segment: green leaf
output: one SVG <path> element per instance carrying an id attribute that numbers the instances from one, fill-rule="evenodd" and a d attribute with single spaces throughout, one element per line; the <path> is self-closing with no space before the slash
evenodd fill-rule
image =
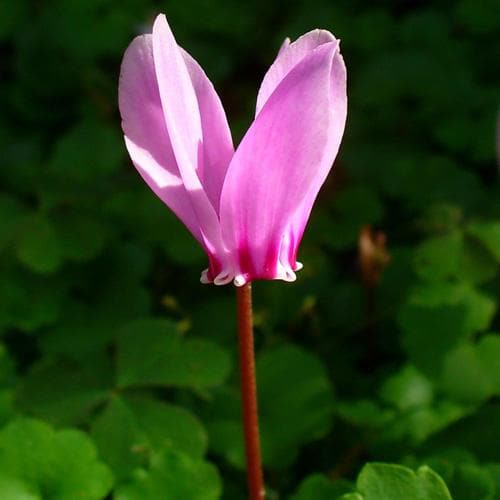
<path id="1" fill-rule="evenodd" d="M 500 421 L 500 403 L 495 401 L 484 404 L 473 413 L 469 414 L 432 437 L 429 441 L 427 449 L 439 451 L 444 448 L 455 448 L 459 447 L 467 450 L 483 461 L 498 461 L 498 444 L 500 441 L 500 426 L 492 424 Z"/>
<path id="2" fill-rule="evenodd" d="M 462 0 L 456 4 L 456 14 L 457 20 L 473 33 L 485 34 L 496 32 L 500 27 L 500 9 L 496 0 L 488 0 L 478 3 L 473 0 Z"/>
<path id="3" fill-rule="evenodd" d="M 354 489 L 354 485 L 347 481 L 341 480 L 333 481 L 323 474 L 312 474 L 304 479 L 299 486 L 296 493 L 289 498 L 289 500 L 331 500 L 350 492 Z"/>
<path id="4" fill-rule="evenodd" d="M 140 470 L 135 474 L 135 478 L 129 483 L 119 487 L 115 494 L 116 500 L 157 500 L 161 498 L 166 498 L 173 500 L 216 500 L 220 498 L 222 488 L 219 476 L 216 469 L 213 465 L 201 460 L 192 458 L 184 454 L 172 451 L 168 451 L 154 457 L 149 470 Z"/>
<path id="5" fill-rule="evenodd" d="M 394 415 L 394 411 L 385 409 L 373 401 L 366 399 L 360 399 L 355 401 L 343 402 L 339 402 L 337 406 L 337 413 L 345 420 L 355 426 L 360 426 L 370 428 L 379 428 L 387 425 Z"/>
<path id="6" fill-rule="evenodd" d="M 488 328 L 495 313 L 497 305 L 495 300 L 488 295 L 464 283 L 447 283 L 444 282 L 415 288 L 410 298 L 410 303 L 429 307 L 454 306 L 465 307 L 466 316 L 464 319 L 464 326 L 465 332 L 469 335 Z"/>
<path id="7" fill-rule="evenodd" d="M 443 478 L 448 486 L 454 500 L 466 500 L 470 499 L 487 500 L 494 500 L 495 483 L 490 470 L 485 467 L 478 465 L 474 456 L 463 449 L 457 448 L 446 449 L 432 456 L 428 459 L 429 463 Z"/>
<path id="8" fill-rule="evenodd" d="M 24 219 L 16 244 L 16 254 L 18 258 L 27 268 L 38 273 L 52 273 L 58 269 L 62 261 L 62 256 L 60 243 L 55 230 L 48 218 L 41 214 L 35 214 Z"/>
<path id="9" fill-rule="evenodd" d="M 15 266 L 0 266 L 0 273 L 2 277 L 0 281 L 0 320 L 0 328 L 4 326 L 30 332 L 40 327 L 53 324 L 59 316 L 66 289 L 68 285 L 55 277 L 36 275 L 22 268 Z"/>
<path id="10" fill-rule="evenodd" d="M 495 491 L 495 484 L 489 472 L 474 464 L 462 464 L 455 467 L 453 476 L 448 483 L 453 500 L 468 500 L 472 499 L 483 500 L 493 500 Z"/>
<path id="11" fill-rule="evenodd" d="M 433 396 L 433 387 L 429 380 L 426 378 L 411 365 L 405 365 L 399 372 L 387 379 L 381 389 L 381 398 L 387 402 L 391 403 L 400 410 L 404 411 L 415 407 L 428 405 L 432 402 Z"/>
<path id="12" fill-rule="evenodd" d="M 442 387 L 452 398 L 463 403 L 475 403 L 483 401 L 491 396 L 494 392 L 494 387 L 487 373 L 483 368 L 482 364 L 473 345 L 462 345 L 449 353 L 446 358 L 444 365 L 442 379 Z"/>
<path id="13" fill-rule="evenodd" d="M 115 171 L 119 166 L 124 154 L 121 138 L 117 128 L 91 118 L 86 118 L 77 124 L 58 140 L 49 167 L 51 173 L 55 175 L 56 179 L 65 183 L 81 183 L 96 180 Z"/>
<path id="14" fill-rule="evenodd" d="M 16 413 L 14 406 L 13 395 L 13 391 L 9 390 L 0 390 L 0 427 L 6 424 L 9 420 L 13 418 Z"/>
<path id="15" fill-rule="evenodd" d="M 415 251 L 414 260 L 414 265 L 415 271 L 419 277 L 431 281 L 440 281 L 452 276 L 456 275 L 459 268 L 460 259 L 463 252 L 463 238 L 460 232 L 456 231 L 446 235 L 430 239 L 419 245 Z"/>
<path id="16" fill-rule="evenodd" d="M 399 316 L 399 321 L 404 334 L 402 340 L 406 353 L 418 369 L 430 377 L 435 377 L 440 373 L 444 359 L 449 351 L 466 337 L 467 333 L 465 326 L 466 310 L 464 306 L 447 305 L 437 308 L 408 303 L 403 306 Z"/>
<path id="17" fill-rule="evenodd" d="M 422 466 L 415 472 L 405 467 L 398 465 L 373 463 L 365 465 L 359 475 L 357 481 L 357 488 L 362 495 L 364 500 L 400 500 L 404 499 L 421 500 L 452 500 L 450 494 L 443 480 L 431 469 L 426 466 Z"/>
<path id="18" fill-rule="evenodd" d="M 361 226 L 368 224 L 375 224 L 380 221 L 384 213 L 384 208 L 376 192 L 372 189 L 366 186 L 356 186 L 349 189 L 343 190 L 339 192 L 334 201 L 334 207 L 335 215 L 332 223 L 331 216 L 328 220 L 328 232 L 324 232 L 324 239 L 333 249 L 343 249 L 351 246 L 355 246 Z"/>
<path id="19" fill-rule="evenodd" d="M 479 284 L 493 279 L 498 272 L 499 267 L 498 263 L 492 254 L 476 240 L 467 237 L 464 241 L 464 251 L 461 257 L 456 275 L 458 279 L 474 284 Z"/>
<path id="20" fill-rule="evenodd" d="M 332 425 L 333 407 L 333 389 L 324 366 L 316 356 L 300 348 L 290 344 L 262 353 L 257 360 L 257 377 L 259 393 L 259 407 L 261 422 L 262 446 L 263 460 L 265 464 L 276 467 L 283 467 L 293 462 L 301 445 L 320 438 L 328 433 Z"/>
<path id="21" fill-rule="evenodd" d="M 167 320 L 150 318 L 142 320 L 133 321 L 121 329 L 118 336 L 118 384 L 122 387 L 149 385 L 167 385 L 197 388 L 214 386 L 223 382 L 229 374 L 230 368 L 230 359 L 228 353 L 216 344 L 207 340 L 189 339 L 183 339 L 174 324 Z"/>
<path id="22" fill-rule="evenodd" d="M 332 426 L 333 414 L 333 390 L 322 362 L 314 355 L 292 344 L 285 344 L 279 347 L 259 354 L 256 361 L 262 454 L 262 460 L 265 465 L 276 468 L 286 467 L 295 460 L 301 446 L 311 441 L 319 439 L 328 433 Z M 240 419 L 240 407 L 239 390 L 222 390 L 211 404 L 210 421 L 207 425 L 212 449 L 226 458 L 234 467 L 243 468 L 245 462 Z M 288 390 L 293 386 L 293 391 Z"/>
<path id="23" fill-rule="evenodd" d="M 186 266 L 203 265 L 205 256 L 200 246 L 175 215 L 169 212 L 161 201 L 152 195 L 149 189 L 145 186 L 139 191 L 122 191 L 113 193 L 105 208 L 115 218 L 119 218 L 120 226 L 128 229 L 139 236 L 141 240 L 159 246 L 165 253 L 167 257 L 175 263 Z M 133 206 L 133 211 L 129 208 Z"/>
<path id="24" fill-rule="evenodd" d="M 500 222 L 483 222 L 481 223 L 475 223 L 468 226 L 466 230 L 470 235 L 478 239 L 491 253 L 500 263 Z"/>
<path id="25" fill-rule="evenodd" d="M 469 286 L 462 284 L 433 283 L 427 286 L 423 286 L 415 289 L 406 304 L 402 307 L 398 319 L 403 332 L 403 344 L 408 355 L 417 368 L 426 375 L 437 378 L 442 369 L 444 359 L 448 352 L 476 332 L 487 329 L 496 311 L 497 303 L 487 295 Z"/>
<path id="26" fill-rule="evenodd" d="M 31 370 L 23 379 L 16 393 L 17 403 L 21 408 L 47 420 L 54 425 L 71 425 L 80 423 L 86 419 L 90 412 L 109 397 L 112 389 L 112 375 L 108 358 L 94 354 L 86 358 L 82 358 L 79 362 L 60 359 L 45 358 L 38 364 L 32 365 Z"/>
<path id="27" fill-rule="evenodd" d="M 30 419 L 18 419 L 7 425 L 0 433 L 0 467 L 3 476 L 14 477 L 40 493 L 40 498 L 77 498 L 87 500 L 100 500 L 109 493 L 113 481 L 111 473 L 107 467 L 98 460 L 95 446 L 84 432 L 71 429 L 56 432 L 45 423 Z"/>
<path id="28" fill-rule="evenodd" d="M 22 204 L 15 198 L 7 195 L 1 194 L 0 197 L 0 250 L 3 250 L 14 238 L 22 223 L 23 217 L 26 211 Z"/>
<path id="29" fill-rule="evenodd" d="M 15 477 L 11 477 L 0 474 L 0 491 L 2 500 L 43 500 L 42 497 L 35 486 L 29 484 Z"/>
<path id="30" fill-rule="evenodd" d="M 54 221 L 55 228 L 60 245 L 61 251 L 64 257 L 78 262 L 88 260 L 96 256 L 102 249 L 106 241 L 108 229 L 105 225 L 96 218 L 80 213 L 66 211 L 55 216 Z"/>
<path id="31" fill-rule="evenodd" d="M 195 459 L 201 459 L 206 450 L 207 436 L 200 422 L 186 409 L 150 399 L 133 399 L 114 397 L 104 411 L 95 421 L 92 428 L 92 435 L 98 446 L 101 455 L 114 471 L 117 478 L 125 478 L 137 467 L 145 464 L 154 453 L 169 449 L 185 453 Z"/>
<path id="32" fill-rule="evenodd" d="M 6 0 L 2 0 L 0 4 L 2 14 L 0 17 L 0 40 L 6 39 L 7 37 L 16 32 L 17 28 L 23 21 L 28 14 L 28 6 L 21 2 L 11 3 Z"/>
<path id="33" fill-rule="evenodd" d="M 483 470 L 489 471 L 488 472 L 495 485 L 495 494 L 492 500 L 500 500 L 500 463 L 492 463 L 484 465 Z"/>
<path id="34" fill-rule="evenodd" d="M 476 347 L 476 353 L 480 360 L 483 369 L 487 375 L 493 386 L 496 394 L 500 396 L 500 335 L 489 334 L 482 337 Z"/>
<path id="35" fill-rule="evenodd" d="M 408 410 L 401 411 L 389 422 L 382 428 L 377 441 L 386 444 L 403 443 L 407 446 L 408 441 L 413 445 L 417 445 L 427 440 L 431 435 L 436 433 L 459 419 L 466 413 L 466 409 L 462 405 L 449 401 L 445 400 L 443 401 L 436 401 L 432 405 L 412 408 Z"/>
<path id="36" fill-rule="evenodd" d="M 463 345 L 454 350 L 447 355 L 444 366 L 442 386 L 454 398 L 465 403 L 475 403 L 483 401 L 493 395 L 500 394 L 500 352 L 500 335 L 485 335 L 477 345 L 469 344 Z"/>

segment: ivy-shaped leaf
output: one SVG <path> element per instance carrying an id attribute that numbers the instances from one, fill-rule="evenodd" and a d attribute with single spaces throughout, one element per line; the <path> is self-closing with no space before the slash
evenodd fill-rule
<path id="1" fill-rule="evenodd" d="M 219 384 L 225 380 L 229 373 L 230 367 L 230 359 L 228 353 L 215 343 L 207 340 L 189 339 L 184 339 L 178 331 L 175 324 L 166 320 L 152 318 L 133 321 L 119 331 L 118 340 L 118 384 L 123 387 L 154 385 L 176 386 L 198 388 L 214 386 Z"/>
<path id="2" fill-rule="evenodd" d="M 108 494 L 112 486 L 113 480 L 111 472 L 98 458 L 95 446 L 85 433 L 72 429 L 55 431 L 44 422 L 23 418 L 12 422 L 0 431 L 0 469 L 2 478 L 15 478 L 18 487 L 28 499 L 27 493 L 33 492 L 41 498 L 67 499 L 74 498 L 85 500 L 100 500 Z"/>
<path id="3" fill-rule="evenodd" d="M 149 470 L 138 470 L 131 482 L 118 488 L 115 494 L 116 500 L 157 500 L 162 498 L 174 500 L 216 500 L 220 498 L 221 492 L 221 482 L 216 468 L 211 464 L 199 459 L 194 459 L 184 454 L 172 451 L 168 451 L 154 457 Z"/>

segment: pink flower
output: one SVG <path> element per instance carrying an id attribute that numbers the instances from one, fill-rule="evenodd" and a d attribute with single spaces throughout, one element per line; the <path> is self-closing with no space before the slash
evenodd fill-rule
<path id="1" fill-rule="evenodd" d="M 177 44 L 164 15 L 159 15 L 155 20 L 152 33 L 135 38 L 126 51 L 122 63 L 119 87 L 119 105 L 127 149 L 137 170 L 156 195 L 176 214 L 206 251 L 210 267 L 202 273 L 201 281 L 205 283 L 225 284 L 232 281 L 239 286 L 256 279 L 272 279 L 295 280 L 295 272 L 302 267 L 296 260 L 298 248 L 315 199 L 336 157 L 344 130 L 347 109 L 345 65 L 339 50 L 339 42 L 326 30 L 313 30 L 294 42 L 286 41 L 264 78 L 258 94 L 255 119 L 235 152 L 224 110 L 211 82 L 196 61 Z"/>

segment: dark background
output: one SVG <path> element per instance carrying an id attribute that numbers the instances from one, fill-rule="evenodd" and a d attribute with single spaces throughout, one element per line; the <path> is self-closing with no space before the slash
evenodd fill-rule
<path id="1" fill-rule="evenodd" d="M 201 63 L 223 100 L 236 144 L 251 122 L 259 83 L 286 35 L 292 38 L 320 26 L 339 36 L 348 71 L 349 116 L 341 152 L 313 213 L 298 259 L 305 264 L 295 284 L 263 282 L 254 284 L 263 450 L 270 498 L 290 498 L 307 476 L 318 473 L 297 493 L 296 500 L 328 499 L 355 488 L 351 483 L 366 462 L 394 462 L 413 468 L 427 463 L 443 477 L 455 499 L 500 499 L 500 338 L 499 334 L 500 192 L 495 149 L 499 103 L 500 5 L 496 0 L 424 1 L 208 1 L 80 0 L 0 1 L 0 425 L 0 492 L 30 492 L 56 498 L 103 498 L 112 491 L 118 499 L 165 498 L 153 491 L 172 491 L 186 499 L 218 498 L 223 483 L 223 498 L 234 500 L 246 497 L 240 432 L 233 288 L 199 285 L 199 274 L 206 265 L 204 255 L 185 230 L 143 184 L 125 152 L 117 107 L 117 81 L 122 53 L 135 35 L 149 30 L 156 14 L 164 11 L 179 43 Z M 82 431 L 67 435 L 66 427 Z M 73 466 L 68 455 L 80 457 Z"/>

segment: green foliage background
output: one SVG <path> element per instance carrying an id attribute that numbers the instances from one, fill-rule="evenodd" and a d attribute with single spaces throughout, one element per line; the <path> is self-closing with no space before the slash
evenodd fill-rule
<path id="1" fill-rule="evenodd" d="M 293 38 L 315 27 L 325 27 L 340 37 L 349 72 L 350 113 L 341 155 L 314 211 L 299 258 L 306 265 L 295 284 L 260 282 L 254 286 L 263 456 L 270 499 L 313 500 L 500 499 L 500 322 L 498 317 L 500 246 L 500 193 L 495 148 L 496 122 L 499 102 L 500 4 L 496 1 L 267 1 L 192 0 L 155 2 L 151 0 L 0 0 L 0 496 L 3 500 L 102 499 L 132 500 L 245 498 L 244 462 L 240 428 L 233 289 L 199 285 L 205 257 L 183 227 L 148 190 L 131 166 L 122 141 L 116 102 L 117 81 L 121 56 L 134 35 L 149 28 L 156 13 L 165 11 L 179 42 L 197 58 L 220 91 L 237 141 L 249 124 L 260 80 L 286 35 Z M 391 259 L 375 289 L 361 284 L 356 242 L 361 228 L 368 224 L 385 233 Z"/>

